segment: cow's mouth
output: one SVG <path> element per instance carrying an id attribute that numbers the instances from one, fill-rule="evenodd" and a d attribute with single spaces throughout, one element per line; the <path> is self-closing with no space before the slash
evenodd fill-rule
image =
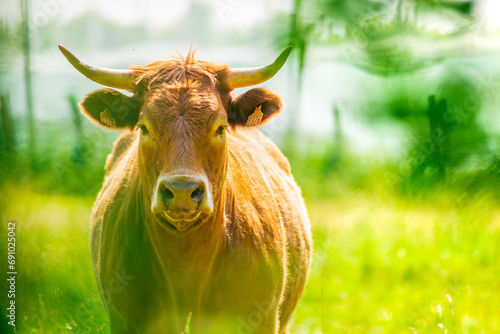
<path id="1" fill-rule="evenodd" d="M 164 212 L 161 216 L 165 221 L 179 231 L 185 231 L 194 225 L 199 219 L 201 212 L 192 210 L 184 210 L 182 211 L 170 211 Z"/>

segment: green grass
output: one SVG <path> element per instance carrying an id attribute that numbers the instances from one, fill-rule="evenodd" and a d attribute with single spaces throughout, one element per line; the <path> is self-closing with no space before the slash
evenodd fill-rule
<path id="1" fill-rule="evenodd" d="M 309 280 L 291 327 L 293 333 L 491 333 L 500 332 L 500 212 L 500 206 L 488 196 L 465 197 L 442 191 L 429 195 L 429 199 L 409 201 L 391 193 L 381 196 L 379 192 L 353 190 L 344 194 L 321 199 L 306 196 L 313 228 L 314 242 L 314 258 Z M 6 204 L 1 214 L 3 223 L 8 219 L 17 221 L 18 309 L 18 333 L 106 333 L 108 329 L 107 319 L 93 278 L 88 245 L 88 223 L 93 201 L 92 197 L 62 196 L 35 191 L 24 185 L 11 183 L 3 188 L 2 199 Z"/>
<path id="2" fill-rule="evenodd" d="M 93 276 L 88 243 L 88 230 L 90 211 L 92 207 L 92 199 L 39 193 L 17 186 L 8 186 L 4 188 L 1 202 L 8 203 L 3 211 L 2 223 L 8 220 L 16 220 L 16 262 L 18 275 L 16 281 L 17 333 L 63 333 L 71 331 L 81 333 L 107 333 L 107 320 L 104 308 L 101 302 Z M 2 298 L 3 303 L 7 298 Z"/>
<path id="3" fill-rule="evenodd" d="M 498 259 L 500 240 L 500 208 L 493 206 L 488 201 L 478 201 L 461 206 L 442 203 L 434 205 L 412 205 L 396 201 L 383 201 L 377 198 L 360 194 L 352 198 L 337 202 L 309 203 L 310 213 L 314 228 L 315 252 L 314 262 L 307 288 L 295 317 L 295 333 L 410 333 L 410 326 L 420 333 L 445 333 L 440 327 L 447 329 L 449 333 L 491 333 L 500 332 L 500 314 L 499 310 L 500 290 L 500 267 Z"/>

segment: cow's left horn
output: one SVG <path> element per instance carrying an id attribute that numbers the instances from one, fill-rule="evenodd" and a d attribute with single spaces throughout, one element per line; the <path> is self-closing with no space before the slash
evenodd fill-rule
<path id="1" fill-rule="evenodd" d="M 227 84 L 231 89 L 250 86 L 258 84 L 268 80 L 271 78 L 279 71 L 286 61 L 291 51 L 292 47 L 293 46 L 289 46 L 283 51 L 273 63 L 268 65 L 254 68 L 245 68 L 231 69 L 227 77 Z"/>
<path id="2" fill-rule="evenodd" d="M 124 89 L 131 91 L 136 87 L 133 83 L 133 70 L 116 70 L 99 67 L 86 64 L 81 61 L 71 52 L 63 46 L 59 44 L 59 48 L 68 61 L 80 72 L 88 78 L 93 81 L 106 86 L 115 88 Z"/>

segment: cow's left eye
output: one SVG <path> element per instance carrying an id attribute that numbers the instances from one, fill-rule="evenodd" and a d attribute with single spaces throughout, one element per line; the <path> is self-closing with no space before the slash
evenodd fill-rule
<path id="1" fill-rule="evenodd" d="M 224 134 L 225 128 L 224 126 L 219 126 L 217 129 L 216 133 L 218 134 L 216 135 L 222 136 Z"/>
<path id="2" fill-rule="evenodd" d="M 149 132 L 148 128 L 144 125 L 142 125 L 141 127 L 140 125 L 141 134 L 144 135 L 148 135 L 149 133 Z"/>

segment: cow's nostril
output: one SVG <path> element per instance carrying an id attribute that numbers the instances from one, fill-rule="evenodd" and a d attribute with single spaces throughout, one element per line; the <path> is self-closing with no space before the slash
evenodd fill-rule
<path id="1" fill-rule="evenodd" d="M 162 188 L 161 193 L 163 201 L 168 202 L 172 201 L 174 197 L 174 196 L 173 192 L 169 189 L 165 187 Z"/>
<path id="2" fill-rule="evenodd" d="M 203 200 L 204 192 L 200 185 L 199 187 L 194 190 L 191 195 L 191 199 L 199 203 L 200 202 Z"/>

